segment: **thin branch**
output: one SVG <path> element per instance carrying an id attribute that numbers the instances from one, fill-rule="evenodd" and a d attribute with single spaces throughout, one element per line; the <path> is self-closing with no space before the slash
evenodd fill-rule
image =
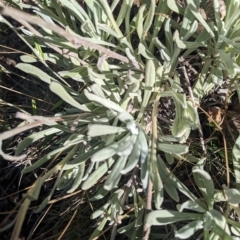
<path id="1" fill-rule="evenodd" d="M 69 227 L 73 220 L 78 210 L 78 207 L 74 212 L 67 224 L 60 234 L 57 240 L 61 240 L 63 236 Z"/>
<path id="2" fill-rule="evenodd" d="M 19 119 L 25 120 L 29 122 L 37 121 L 43 123 L 41 124 L 49 125 L 47 124 L 52 124 L 60 117 L 51 117 L 35 116 L 29 115 L 21 112 L 17 112 L 15 117 Z"/>
<path id="3" fill-rule="evenodd" d="M 157 148 L 158 130 L 157 125 L 158 121 L 157 120 L 158 112 L 158 108 L 160 97 L 161 96 L 160 93 L 158 93 L 154 101 L 152 113 L 152 139 L 151 144 L 150 167 L 152 170 L 149 172 L 155 173 L 157 166 L 156 162 L 157 160 Z M 147 214 L 147 213 L 151 212 L 152 208 L 152 203 L 153 187 L 153 183 L 151 179 L 151 176 L 149 175 L 148 185 L 146 201 L 146 216 Z M 150 227 L 146 227 L 146 225 L 144 225 L 144 230 L 143 228 L 144 233 L 143 240 L 148 240 L 149 238 L 150 233 L 151 229 Z"/>

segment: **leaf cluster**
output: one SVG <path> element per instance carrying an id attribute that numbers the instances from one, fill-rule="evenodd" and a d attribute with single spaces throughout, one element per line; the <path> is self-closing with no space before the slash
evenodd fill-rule
<path id="1" fill-rule="evenodd" d="M 92 218 L 97 220 L 97 226 L 90 239 L 100 236 L 107 223 L 112 227 L 112 237 L 116 235 L 115 226 L 128 217 L 128 224 L 117 229 L 118 233 L 126 233 L 132 240 L 142 236 L 142 229 L 186 220 L 185 225 L 176 231 L 175 238 L 188 239 L 198 230 L 202 230 L 204 239 L 235 239 L 231 235 L 239 236 L 239 224 L 214 208 L 215 202 L 226 202 L 229 208 L 238 211 L 239 188 L 225 188 L 223 192 L 215 189 L 211 176 L 204 169 L 207 157 L 198 158 L 190 154 L 187 142 L 191 130 L 198 129 L 200 124 L 196 105 L 215 85 L 221 85 L 225 76 L 234 79 L 238 77 L 239 69 L 239 0 L 226 0 L 226 17 L 221 19 L 218 0 L 213 1 L 214 18 L 204 19 L 198 9 L 204 6 L 204 1 L 187 0 L 185 9 L 174 0 L 152 1 L 141 4 L 137 10 L 133 0 L 113 1 L 109 4 L 107 0 L 98 1 L 90 0 L 80 4 L 74 0 L 53 0 L 47 3 L 38 0 L 32 5 L 11 1 L 15 8 L 33 11 L 35 17 L 16 11 L 16 19 L 24 26 L 19 30 L 15 30 L 5 16 L 16 10 L 4 6 L 0 21 L 8 25 L 31 50 L 33 55 L 23 55 L 16 67 L 47 84 L 52 92 L 59 96 L 66 105 L 65 110 L 50 117 L 23 115 L 19 117 L 33 125 L 26 124 L 18 131 L 9 131 L 1 135 L 0 142 L 13 135 L 37 125 L 46 125 L 45 129 L 26 137 L 17 147 L 15 160 L 26 156 L 21 155 L 27 147 L 41 139 L 46 139 L 47 146 L 51 139 L 55 139 L 54 144 L 49 148 L 44 146 L 47 153 L 22 170 L 23 174 L 35 171 L 46 164 L 51 163 L 46 172 L 38 178 L 31 190 L 25 194 L 25 200 L 30 202 L 38 199 L 42 185 L 52 176 L 56 177 L 54 187 L 34 212 L 41 212 L 57 190 L 64 190 L 70 194 L 79 188 L 86 190 L 99 186 L 98 190 L 91 200 L 96 201 L 110 195 L 106 204 L 92 214 Z M 189 58 L 191 54 L 197 55 L 202 63 L 202 69 L 192 90 L 192 98 L 187 97 L 182 88 L 178 66 L 180 57 Z M 201 198 L 196 196 L 170 171 L 171 165 L 175 160 L 191 162 L 195 165 L 192 172 L 197 187 L 201 193 Z M 175 117 L 168 134 L 164 134 L 157 118 L 159 101 L 164 97 L 173 99 L 175 107 Z M 166 194 L 175 202 L 180 202 L 180 192 L 189 200 L 175 206 L 176 210 L 162 209 Z M 234 151 L 235 156 L 234 170 L 237 179 L 239 173 L 237 162 L 238 156 L 237 142 Z M 153 196 L 154 210 L 146 214 L 145 209 Z M 183 19 L 180 23 L 171 17 L 175 12 Z M 0 154 L 6 158 L 11 158 L 1 150 Z M 159 239 L 167 236 L 154 234 Z M 128 180 L 122 183 L 122 175 Z M 199 23 L 204 27 L 199 31 Z M 127 216 L 125 209 L 130 209 Z M 147 195 L 152 182 L 152 187 Z"/>

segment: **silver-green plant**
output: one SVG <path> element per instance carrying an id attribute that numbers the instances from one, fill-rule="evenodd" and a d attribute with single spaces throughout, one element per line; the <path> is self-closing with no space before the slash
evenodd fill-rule
<path id="1" fill-rule="evenodd" d="M 240 199 L 240 192 L 236 189 L 228 189 L 226 186 L 223 191 L 217 190 L 215 188 L 211 176 L 203 169 L 204 165 L 205 159 L 202 159 L 194 166 L 192 171 L 195 182 L 203 197 L 198 198 L 193 194 L 189 195 L 189 190 L 181 191 L 189 199 L 183 203 L 176 206 L 178 211 L 167 210 L 164 209 L 153 211 L 147 215 L 145 223 L 148 227 L 155 225 L 161 226 L 178 222 L 186 221 L 188 222 L 175 232 L 175 238 L 182 239 L 188 239 L 200 229 L 203 229 L 202 233 L 199 232 L 199 239 L 238 239 L 240 226 L 238 222 L 235 222 L 225 217 L 223 213 L 216 209 L 215 205 L 222 201 L 227 202 L 231 207 L 238 206 Z M 168 181 L 173 187 L 178 181 L 173 174 Z M 159 166 L 165 168 L 163 160 L 159 157 Z M 183 212 L 183 210 L 187 210 L 190 212 Z M 231 233 L 236 234 L 235 238 Z M 197 213 L 193 213 L 194 210 Z"/>
<path id="2" fill-rule="evenodd" d="M 223 79 L 228 77 L 233 78 L 239 75 L 239 64 L 237 59 L 239 58 L 239 41 L 238 37 L 239 27 L 239 11 L 240 5 L 238 0 L 230 1 L 231 0 L 221 1 L 217 0 L 209 1 L 195 1 L 187 0 L 187 6 L 185 10 L 181 6 L 177 5 L 175 1 L 169 0 L 168 5 L 170 9 L 184 17 L 181 25 L 171 20 L 172 27 L 176 29 L 174 39 L 178 47 L 179 48 L 185 50 L 182 56 L 187 57 L 192 51 L 197 51 L 201 59 L 204 64 L 198 78 L 193 90 L 194 96 L 198 102 L 215 86 L 223 84 Z M 200 7 L 207 12 L 210 12 L 207 8 L 206 2 L 210 2 L 212 6 L 210 10 L 212 18 L 205 17 L 199 12 Z M 224 19 L 221 19 L 220 2 L 224 2 L 226 7 Z M 200 23 L 203 27 L 202 31 L 198 29 Z M 191 41 L 188 41 L 191 36 Z"/>
<path id="3" fill-rule="evenodd" d="M 233 6 L 239 7 L 236 1 L 228 2 L 227 7 L 226 24 L 219 20 L 218 2 L 214 0 L 216 22 L 207 23 L 198 12 L 201 1 L 187 1 L 187 6 L 185 10 L 173 0 L 147 1 L 139 7 L 137 13 L 133 16 L 133 0 L 125 0 L 121 3 L 117 16 L 113 16 L 113 10 L 120 5 L 120 0 L 113 0 L 110 6 L 107 0 L 97 1 L 93 0 L 85 1 L 84 7 L 74 0 L 53 0 L 46 5 L 41 1 L 36 1 L 34 6 L 18 2 L 17 8 L 32 10 L 36 17 L 2 5 L 1 10 L 0 21 L 10 26 L 32 51 L 32 56 L 26 55 L 21 56 L 22 63 L 17 64 L 17 68 L 41 80 L 68 105 L 63 111 L 53 116 L 34 116 L 18 113 L 17 117 L 27 121 L 26 125 L 1 134 L 0 142 L 19 133 L 40 125 L 47 125 L 45 129 L 28 136 L 18 145 L 15 156 L 9 156 L 1 150 L 0 154 L 8 160 L 20 160 L 26 157 L 23 153 L 25 149 L 35 142 L 46 137 L 56 139 L 53 145 L 45 148 L 46 154 L 22 170 L 23 174 L 31 172 L 56 158 L 56 162 L 39 178 L 25 196 L 25 200 L 17 216 L 14 233 L 17 238 L 26 211 L 31 202 L 38 199 L 42 185 L 53 173 L 57 176 L 54 186 L 35 212 L 41 211 L 50 200 L 55 190 L 66 190 L 68 194 L 78 189 L 87 190 L 96 186 L 104 176 L 105 180 L 91 200 L 98 200 L 111 193 L 109 200 L 106 204 L 92 214 L 92 218 L 98 218 L 98 224 L 90 239 L 100 235 L 107 222 L 112 226 L 112 240 L 117 233 L 126 233 L 132 240 L 144 236 L 149 237 L 149 226 L 154 225 L 161 225 L 184 220 L 194 220 L 178 231 L 175 236 L 179 238 L 191 237 L 195 230 L 204 229 L 204 238 L 222 236 L 223 230 L 222 225 L 228 222 L 228 218 L 213 208 L 213 195 L 215 190 L 209 175 L 197 164 L 193 171 L 196 182 L 206 202 L 192 194 L 168 169 L 158 154 L 161 150 L 170 165 L 175 159 L 198 162 L 197 158 L 188 154 L 189 148 L 185 143 L 192 129 L 200 129 L 200 125 L 195 101 L 199 101 L 214 85 L 206 76 L 208 72 L 212 77 L 214 66 L 205 64 L 193 92 L 195 96 L 189 100 L 183 92 L 176 67 L 181 56 L 186 58 L 194 51 L 199 51 L 200 56 L 204 59 L 212 54 L 223 57 L 220 67 L 227 66 L 227 59 L 235 55 L 236 36 L 230 28 L 238 24 L 237 13 Z M 159 100 L 163 97 L 171 97 L 175 105 L 176 116 L 168 134 L 164 134 L 157 119 Z M 161 209 L 164 198 L 164 190 L 174 201 L 179 202 L 179 191 L 191 199 L 178 207 L 179 212 Z M 17 31 L 4 16 L 14 16 L 24 27 Z M 132 208 L 129 223 L 119 229 L 118 225 L 125 216 L 125 209 Z M 174 22 L 171 18 L 171 10 L 183 15 L 182 24 Z M 135 180 L 136 175 L 140 175 L 142 194 L 138 191 Z M 152 194 L 156 210 L 146 214 L 145 208 L 151 211 Z M 201 213 L 179 213 L 184 209 L 189 208 Z M 234 63 L 227 73 L 232 75 L 238 67 Z M 202 32 L 196 32 L 199 21 L 205 28 Z M 165 34 L 165 40 L 157 39 L 162 28 Z M 129 176 L 127 184 L 121 182 L 122 175 Z M 132 204 L 126 204 L 128 198 L 132 198 Z M 42 68 L 36 67 L 35 63 L 42 63 Z M 230 238 L 230 233 L 227 226 L 226 236 Z M 211 48 L 208 47 L 208 40 L 213 43 Z M 238 230 L 238 224 L 230 223 Z M 74 86 L 70 85 L 69 80 L 74 81 Z M 144 217 L 146 228 L 143 233 Z M 234 19 L 230 18 L 230 14 L 235 15 Z M 52 69 L 52 64 L 58 67 Z"/>

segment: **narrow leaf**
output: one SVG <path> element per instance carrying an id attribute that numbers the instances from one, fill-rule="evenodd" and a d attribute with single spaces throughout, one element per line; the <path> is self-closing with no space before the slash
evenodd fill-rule
<path id="1" fill-rule="evenodd" d="M 125 156 L 120 156 L 116 161 L 116 162 L 113 168 L 106 181 L 104 185 L 104 189 L 108 190 L 109 191 L 113 189 L 118 183 L 121 177 L 121 171 L 124 167 L 126 163 L 127 159 L 127 157 Z"/>
<path id="2" fill-rule="evenodd" d="M 184 154 L 188 152 L 188 146 L 186 145 L 176 145 L 164 143 L 159 143 L 158 146 L 158 150 L 172 154 Z"/>
<path id="3" fill-rule="evenodd" d="M 130 156 L 127 164 L 123 170 L 121 170 L 121 174 L 126 174 L 132 170 L 136 165 L 138 163 L 141 151 L 141 148 L 140 141 L 139 137 L 138 137 L 132 151 L 131 156 Z"/>
<path id="4" fill-rule="evenodd" d="M 99 104 L 106 107 L 107 108 L 111 109 L 117 112 L 122 112 L 125 110 L 123 109 L 117 104 L 107 99 L 101 98 L 95 95 L 90 93 L 86 90 L 84 92 L 85 95 L 89 100 Z"/>
<path id="5" fill-rule="evenodd" d="M 148 146 L 145 134 L 144 133 L 141 129 L 139 132 L 139 140 L 141 148 L 141 154 L 140 158 L 141 166 L 141 179 L 143 186 L 143 187 L 146 191 L 148 184 L 149 168 L 149 164 L 147 160 L 148 152 Z"/>
<path id="6" fill-rule="evenodd" d="M 194 168 L 193 170 L 193 174 L 195 181 L 196 182 L 204 197 L 206 202 L 207 202 L 209 207 L 212 208 L 214 191 L 214 184 L 211 177 L 205 170 L 201 169 Z"/>
<path id="7" fill-rule="evenodd" d="M 189 239 L 189 237 L 191 237 L 194 233 L 200 229 L 204 228 L 203 227 L 203 221 L 201 220 L 197 220 L 190 222 L 185 225 L 175 233 L 175 237 L 181 239 Z"/>
<path id="8" fill-rule="evenodd" d="M 206 209 L 203 209 L 198 203 L 194 201 L 189 200 L 187 201 L 182 204 L 178 204 L 177 207 L 178 211 L 181 212 L 185 209 L 192 210 L 202 213 L 206 212 Z"/>
<path id="9" fill-rule="evenodd" d="M 176 222 L 187 220 L 191 220 L 200 219 L 202 218 L 202 214 L 188 213 L 181 213 L 176 211 L 164 210 L 156 210 L 147 214 L 145 222 L 146 227 L 151 227 L 152 225 L 156 225 L 158 226 L 170 224 Z"/>
<path id="10" fill-rule="evenodd" d="M 81 184 L 84 173 L 85 167 L 85 163 L 83 163 L 79 165 L 78 168 L 78 172 L 75 178 L 74 179 L 74 180 L 72 187 L 67 191 L 67 193 L 71 193 L 75 191 L 79 186 Z"/>
<path id="11" fill-rule="evenodd" d="M 108 135 L 112 134 L 116 134 L 121 133 L 126 131 L 126 128 L 119 127 L 107 125 L 95 124 L 91 124 L 89 125 L 88 126 L 88 135 L 92 137 Z"/>
<path id="12" fill-rule="evenodd" d="M 37 78 L 38 78 L 47 83 L 50 84 L 53 79 L 52 77 L 47 74 L 43 71 L 39 69 L 40 68 L 34 66 L 30 64 L 22 63 L 20 63 L 16 65 L 17 68 L 31 75 L 36 77 Z"/>
<path id="13" fill-rule="evenodd" d="M 25 148 L 26 148 L 31 144 L 44 137 L 49 136 L 55 133 L 61 132 L 61 130 L 56 128 L 51 128 L 49 129 L 48 129 L 32 134 L 25 138 L 18 144 L 17 148 L 15 153 L 17 157 Z"/>
<path id="14" fill-rule="evenodd" d="M 94 171 L 87 179 L 83 184 L 82 187 L 83 190 L 86 190 L 90 188 L 105 174 L 112 165 L 113 164 L 115 160 L 112 158 L 109 159 Z"/>
<path id="15" fill-rule="evenodd" d="M 69 94 L 60 83 L 53 81 L 55 82 L 51 82 L 49 88 L 50 86 L 50 90 L 53 92 L 66 102 L 75 107 L 83 111 L 87 111 L 88 113 L 89 109 L 87 107 L 82 105 L 72 98 Z"/>

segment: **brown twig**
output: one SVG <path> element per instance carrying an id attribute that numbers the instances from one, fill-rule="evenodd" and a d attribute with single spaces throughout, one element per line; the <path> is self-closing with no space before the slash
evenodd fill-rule
<path id="1" fill-rule="evenodd" d="M 74 212 L 70 220 L 69 220 L 67 224 L 57 239 L 57 240 L 61 240 L 63 236 L 69 227 L 75 216 L 78 210 L 78 207 Z"/>

